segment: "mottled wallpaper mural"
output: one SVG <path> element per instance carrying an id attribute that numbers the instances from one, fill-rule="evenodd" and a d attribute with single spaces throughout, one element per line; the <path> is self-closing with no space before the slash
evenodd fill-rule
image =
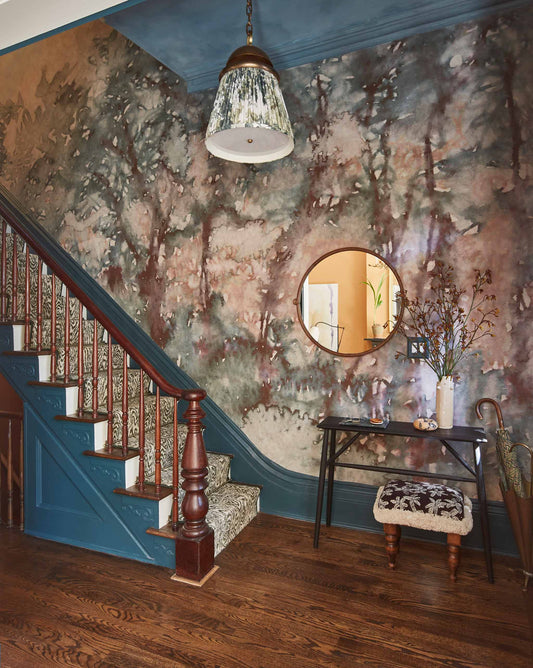
<path id="1" fill-rule="evenodd" d="M 455 265 L 458 283 L 470 286 L 474 268 L 491 268 L 500 312 L 494 337 L 483 339 L 477 355 L 461 366 L 455 401 L 457 423 L 477 424 L 473 409 L 476 400 L 484 395 L 498 399 L 517 439 L 531 439 L 531 207 L 531 90 L 533 12 L 529 9 L 477 23 L 470 23 L 282 72 L 282 86 L 295 133 L 295 153 L 281 161 L 260 166 L 234 165 L 209 156 L 202 141 L 215 91 L 189 95 L 181 79 L 99 21 L 0 57 L 0 179 L 33 210 L 40 221 L 153 337 L 208 392 L 268 457 L 291 470 L 316 474 L 320 448 L 316 422 L 326 414 L 386 414 L 403 421 L 434 411 L 436 377 L 425 365 L 394 359 L 406 342 L 398 336 L 376 352 L 359 358 L 338 358 L 314 347 L 299 326 L 293 301 L 302 275 L 319 255 L 348 245 L 376 250 L 396 268 L 410 295 L 423 293 L 436 259 Z M 382 437 L 368 439 L 353 456 L 369 461 L 423 465 L 434 471 L 447 466 L 442 452 L 429 442 L 393 443 L 389 452 Z M 488 451 L 490 497 L 499 498 L 494 450 Z M 361 482 L 377 482 L 374 477 L 344 469 L 343 474 Z"/>

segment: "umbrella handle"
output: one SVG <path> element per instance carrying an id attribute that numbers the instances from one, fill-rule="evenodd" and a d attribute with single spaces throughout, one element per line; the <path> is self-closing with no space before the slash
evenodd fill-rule
<path id="1" fill-rule="evenodd" d="M 488 403 L 492 404 L 496 412 L 499 426 L 500 429 L 504 429 L 504 423 L 502 413 L 500 406 L 498 402 L 491 398 L 481 398 L 476 404 L 475 408 L 477 416 L 479 419 L 483 420 L 483 417 L 480 408 L 483 403 Z"/>
<path id="2" fill-rule="evenodd" d="M 533 449 L 528 445 L 524 443 L 520 442 L 516 442 L 511 445 L 510 450 L 511 452 L 516 446 L 520 446 L 526 448 L 530 455 L 530 482 L 529 486 L 530 488 L 529 492 L 529 496 L 533 496 Z"/>

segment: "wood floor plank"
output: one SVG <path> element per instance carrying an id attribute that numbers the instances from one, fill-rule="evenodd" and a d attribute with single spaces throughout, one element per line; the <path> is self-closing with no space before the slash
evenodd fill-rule
<path id="1" fill-rule="evenodd" d="M 216 560 L 221 570 L 199 590 L 169 580 L 170 570 L 29 537 L 0 526 L 0 636 L 2 668 L 58 665 L 141 668 L 145 666 L 221 668 L 297 668 L 371 666 L 378 668 L 431 667 L 531 668 L 533 592 L 523 593 L 515 559 L 495 558 L 496 584 L 487 583 L 482 552 L 463 550 L 457 584 L 449 581 L 445 547 L 418 541 L 403 540 L 396 572 L 388 569 L 382 536 L 336 528 L 323 529 L 318 550 L 312 547 L 312 524 L 260 514 Z"/>

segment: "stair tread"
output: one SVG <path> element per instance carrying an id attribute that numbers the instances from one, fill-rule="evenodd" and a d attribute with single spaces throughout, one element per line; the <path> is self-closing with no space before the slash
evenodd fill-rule
<path id="1" fill-rule="evenodd" d="M 137 497 L 154 500 L 160 500 L 169 496 L 172 494 L 172 489 L 162 486 L 160 490 L 156 492 L 156 485 L 146 482 L 142 491 L 138 483 L 128 488 L 115 488 L 113 491 L 118 494 Z"/>
<path id="2" fill-rule="evenodd" d="M 112 447 L 111 450 L 104 449 L 98 450 L 87 450 L 83 452 L 84 455 L 89 456 L 115 460 L 126 460 L 134 458 L 139 456 L 138 450 L 128 449 L 126 456 L 123 453 L 122 448 L 116 447 Z"/>
<path id="3" fill-rule="evenodd" d="M 55 381 L 29 381 L 28 384 L 32 386 L 43 387 L 60 387 L 64 388 L 77 387 L 77 382 L 73 380 L 67 380 L 69 381 L 61 380 L 57 380 Z"/>
<path id="4" fill-rule="evenodd" d="M 95 423 L 102 422 L 107 420 L 107 414 L 100 413 L 95 416 L 88 412 L 84 412 L 81 414 L 75 413 L 67 415 L 57 415 L 56 418 L 57 420 L 70 421 L 82 422 L 87 423 Z"/>

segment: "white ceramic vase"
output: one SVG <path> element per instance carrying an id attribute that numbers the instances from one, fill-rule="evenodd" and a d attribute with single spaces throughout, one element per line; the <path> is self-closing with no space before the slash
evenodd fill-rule
<path id="1" fill-rule="evenodd" d="M 384 336 L 384 326 L 380 324 L 373 324 L 372 327 L 373 333 L 373 337 L 376 338 L 383 338 Z"/>
<path id="2" fill-rule="evenodd" d="M 453 426 L 454 400 L 454 382 L 452 376 L 445 376 L 437 382 L 436 389 L 436 417 L 439 429 L 451 429 Z"/>

